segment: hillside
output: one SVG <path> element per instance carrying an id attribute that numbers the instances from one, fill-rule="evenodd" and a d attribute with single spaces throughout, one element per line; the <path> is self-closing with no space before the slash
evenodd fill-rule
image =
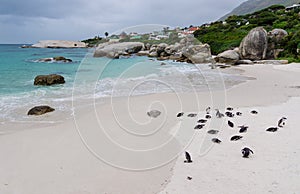
<path id="1" fill-rule="evenodd" d="M 245 2 L 244 2 L 233 10 L 233 11 L 227 14 L 218 20 L 225 20 L 228 16 L 235 15 L 243 15 L 255 12 L 256 11 L 263 9 L 275 4 L 280 5 L 289 6 L 295 4 L 300 3 L 300 0 L 249 0 Z"/>
<path id="2" fill-rule="evenodd" d="M 299 61 L 300 37 L 300 8 L 292 10 L 287 12 L 284 6 L 280 5 L 274 5 L 270 7 L 256 12 L 252 14 L 248 14 L 243 16 L 238 16 L 234 15 L 227 18 L 224 22 L 220 21 L 214 22 L 208 25 L 202 25 L 199 30 L 194 33 L 195 37 L 202 43 L 208 43 L 211 47 L 212 54 L 217 54 L 226 50 L 235 48 L 239 46 L 241 41 L 248 33 L 252 29 L 256 27 L 260 26 L 264 27 L 268 32 L 276 28 L 285 29 L 288 33 L 288 35 L 281 44 L 276 46 L 285 50 L 281 54 L 281 58 L 289 59 L 291 61 Z"/>

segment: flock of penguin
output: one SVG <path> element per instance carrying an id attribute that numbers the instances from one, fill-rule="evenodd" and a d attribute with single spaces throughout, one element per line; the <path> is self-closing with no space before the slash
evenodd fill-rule
<path id="1" fill-rule="evenodd" d="M 217 118 L 221 118 L 225 117 L 232 118 L 236 116 L 242 116 L 243 112 L 232 112 L 235 110 L 231 107 L 227 107 L 226 110 L 225 114 L 221 113 L 219 109 L 215 109 L 216 112 L 215 115 Z M 205 119 L 201 119 L 197 121 L 197 125 L 193 128 L 196 130 L 199 130 L 203 128 L 208 121 L 208 120 L 212 118 L 211 112 L 211 108 L 209 106 L 206 110 L 206 112 Z M 278 129 L 283 127 L 286 123 L 287 118 L 286 117 L 282 117 L 278 122 L 276 127 L 270 127 L 265 130 L 268 132 L 274 132 L 278 131 Z M 251 154 L 254 154 L 253 150 L 247 147 L 245 147 L 241 150 L 242 156 L 243 157 L 248 159 Z M 240 134 L 246 133 L 249 127 L 250 126 L 243 125 L 242 126 L 238 126 Z M 185 163 L 192 163 L 192 158 L 189 152 L 185 151 L 185 159 L 186 157 Z M 237 141 L 243 138 L 243 136 L 242 135 L 235 135 L 230 138 L 230 141 Z M 219 133 L 219 131 L 217 130 L 213 130 L 213 129 L 206 132 L 209 134 L 215 135 Z M 219 139 L 217 138 L 213 138 L 210 140 L 214 143 L 219 144 L 223 142 Z M 228 118 L 227 123 L 230 128 L 234 128 L 235 124 L 231 121 Z M 197 115 L 198 114 L 192 113 L 191 113 L 186 116 L 189 117 L 196 117 Z M 178 119 L 179 118 L 184 116 L 184 112 L 181 112 L 177 114 Z M 253 109 L 250 113 L 254 115 L 258 114 L 258 111 L 254 110 Z"/>

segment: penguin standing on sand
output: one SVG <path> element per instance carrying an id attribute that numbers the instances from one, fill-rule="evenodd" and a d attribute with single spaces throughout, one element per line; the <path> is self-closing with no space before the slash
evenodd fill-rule
<path id="1" fill-rule="evenodd" d="M 184 163 L 192 163 L 191 155 L 190 155 L 186 150 L 185 155 L 186 161 L 185 159 Z"/>
<path id="2" fill-rule="evenodd" d="M 239 126 L 240 130 L 239 129 L 239 133 L 246 133 L 249 127 L 244 125 L 243 126 Z"/>
<path id="3" fill-rule="evenodd" d="M 206 114 L 210 114 L 211 107 L 207 107 L 209 108 L 206 108 Z"/>
<path id="4" fill-rule="evenodd" d="M 229 127 L 233 128 L 234 127 L 234 123 L 228 120 L 228 123 Z"/>
<path id="5" fill-rule="evenodd" d="M 248 158 L 250 154 L 254 154 L 254 152 L 249 148 L 246 147 L 241 150 L 242 152 L 242 154 L 244 158 Z"/>
<path id="6" fill-rule="evenodd" d="M 217 118 L 221 118 L 224 117 L 224 113 L 223 115 L 219 110 L 220 109 L 215 109 L 216 111 L 216 116 Z"/>
<path id="7" fill-rule="evenodd" d="M 285 121 L 288 119 L 286 117 L 282 117 L 278 122 L 278 127 L 282 128 L 285 124 Z"/>
<path id="8" fill-rule="evenodd" d="M 181 112 L 177 114 L 177 117 L 181 117 L 185 114 L 182 112 Z"/>

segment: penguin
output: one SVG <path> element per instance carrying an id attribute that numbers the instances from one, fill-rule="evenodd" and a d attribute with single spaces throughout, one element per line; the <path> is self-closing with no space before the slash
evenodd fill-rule
<path id="1" fill-rule="evenodd" d="M 177 117 L 181 117 L 185 114 L 182 112 L 181 112 L 177 114 Z"/>
<path id="2" fill-rule="evenodd" d="M 244 125 L 243 126 L 239 126 L 240 130 L 239 129 L 239 133 L 246 133 L 249 127 Z"/>
<path id="3" fill-rule="evenodd" d="M 254 154 L 254 152 L 249 148 L 246 147 L 241 150 L 242 152 L 242 154 L 244 158 L 248 158 L 250 154 Z"/>
<path id="4" fill-rule="evenodd" d="M 187 179 L 188 180 L 192 180 L 192 177 L 188 176 Z"/>
<path id="5" fill-rule="evenodd" d="M 198 123 L 206 123 L 208 121 L 205 119 L 202 119 L 198 120 Z"/>
<path id="6" fill-rule="evenodd" d="M 229 111 L 233 111 L 233 108 L 231 107 L 227 107 L 228 112 Z"/>
<path id="7" fill-rule="evenodd" d="M 188 114 L 188 117 L 196 117 L 197 115 L 198 114 L 190 113 L 192 114 Z"/>
<path id="8" fill-rule="evenodd" d="M 217 130 L 210 130 L 206 132 L 209 134 L 216 134 L 220 132 Z"/>
<path id="9" fill-rule="evenodd" d="M 190 155 L 186 150 L 185 155 L 186 161 L 185 159 L 184 163 L 192 163 L 191 155 Z"/>
<path id="10" fill-rule="evenodd" d="M 259 113 L 255 110 L 253 110 L 252 109 L 251 114 L 257 114 Z"/>
<path id="11" fill-rule="evenodd" d="M 212 142 L 215 143 L 220 144 L 222 141 L 217 138 L 212 138 Z"/>
<path id="12" fill-rule="evenodd" d="M 217 109 L 215 109 L 216 111 L 216 116 L 217 118 L 221 118 L 224 117 L 224 114 L 220 113 L 221 112 Z"/>
<path id="13" fill-rule="evenodd" d="M 230 112 L 225 112 L 225 114 L 226 116 L 231 118 L 234 117 L 234 114 Z"/>
<path id="14" fill-rule="evenodd" d="M 278 127 L 271 127 L 269 128 L 265 131 L 272 132 L 276 132 L 278 129 Z"/>
<path id="15" fill-rule="evenodd" d="M 242 113 L 240 112 L 236 112 L 237 117 L 238 116 L 242 116 Z"/>
<path id="16" fill-rule="evenodd" d="M 204 117 L 207 119 L 211 119 L 211 114 L 210 116 L 209 114 Z"/>
<path id="17" fill-rule="evenodd" d="M 210 114 L 211 108 L 212 107 L 208 107 L 207 109 L 206 107 L 206 114 Z"/>
<path id="18" fill-rule="evenodd" d="M 285 124 L 285 121 L 288 119 L 286 117 L 282 117 L 278 122 L 278 127 L 282 128 Z"/>
<path id="19" fill-rule="evenodd" d="M 206 125 L 201 124 L 199 125 L 197 125 L 193 128 L 196 129 L 201 129 Z"/>
<path id="20" fill-rule="evenodd" d="M 228 123 L 229 127 L 233 128 L 234 127 L 234 123 L 228 120 Z"/>
<path id="21" fill-rule="evenodd" d="M 232 136 L 230 140 L 232 141 L 236 141 L 242 139 L 244 137 L 237 135 L 233 136 Z"/>

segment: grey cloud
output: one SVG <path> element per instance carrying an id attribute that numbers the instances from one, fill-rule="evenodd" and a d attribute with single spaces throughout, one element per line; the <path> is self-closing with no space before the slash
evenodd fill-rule
<path id="1" fill-rule="evenodd" d="M 172 26 L 187 26 L 191 24 L 198 25 L 215 20 L 230 11 L 243 1 L 241 0 L 175 0 L 171 1 L 153 0 L 94 0 L 28 0 L 24 1 L 14 0 L 2 0 L 0 8 L 0 24 L 1 28 L 0 35 L 0 43 L 7 42 L 11 40 L 19 42 L 35 42 L 40 39 L 71 39 L 78 40 L 97 35 L 102 35 L 106 31 L 112 32 L 132 25 L 149 24 L 164 24 Z M 12 38 L 12 35 L 16 35 L 16 30 L 20 35 Z"/>

